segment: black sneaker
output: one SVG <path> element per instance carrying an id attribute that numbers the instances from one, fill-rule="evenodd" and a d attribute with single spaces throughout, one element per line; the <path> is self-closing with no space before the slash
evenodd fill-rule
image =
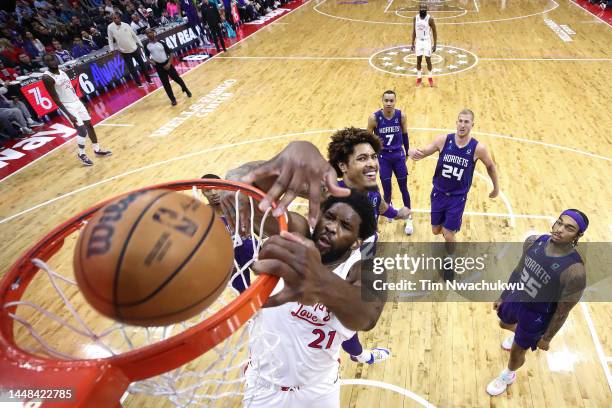
<path id="1" fill-rule="evenodd" d="M 174 106 L 178 105 L 177 104 L 177 103 L 176 99 L 172 99 L 171 101 L 171 105 Z"/>
<path id="2" fill-rule="evenodd" d="M 88 166 L 92 166 L 93 164 L 93 162 L 84 154 L 77 154 L 78 159 L 82 162 L 83 165 Z"/>
<path id="3" fill-rule="evenodd" d="M 97 151 L 94 151 L 95 155 L 101 157 L 107 157 L 112 155 L 112 152 L 109 150 L 103 150 L 101 149 Z"/>
<path id="4" fill-rule="evenodd" d="M 192 97 L 192 93 L 188 90 L 185 90 L 186 95 L 190 98 Z"/>
<path id="5" fill-rule="evenodd" d="M 152 80 L 148 80 L 147 83 L 147 84 L 152 85 L 154 85 L 154 82 Z"/>
<path id="6" fill-rule="evenodd" d="M 137 87 L 140 88 L 144 88 L 144 84 L 140 83 L 137 83 Z"/>

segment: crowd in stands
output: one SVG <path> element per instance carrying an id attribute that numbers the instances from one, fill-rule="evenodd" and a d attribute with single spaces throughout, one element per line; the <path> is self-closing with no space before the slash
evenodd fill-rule
<path id="1" fill-rule="evenodd" d="M 16 0 L 16 7 L 14 13 L 0 12 L 0 61 L 7 70 L 0 73 L 0 79 L 7 80 L 18 74 L 30 72 L 29 66 L 39 64 L 44 53 L 52 53 L 63 63 L 88 54 L 107 45 L 107 26 L 112 23 L 112 14 L 120 13 L 123 21 L 130 25 L 135 32 L 141 35 L 148 26 L 153 28 L 176 21 L 180 21 L 183 17 L 179 1 L 175 0 Z M 221 16 L 233 30 L 242 22 L 254 20 L 285 3 L 287 0 L 211 0 L 220 10 Z M 231 11 L 231 4 L 235 2 L 240 16 L 240 21 L 234 21 Z M 196 3 L 198 10 L 202 0 L 191 0 Z M 30 61 L 25 61 L 26 56 Z"/>
<path id="2" fill-rule="evenodd" d="M 108 45 L 107 29 L 113 21 L 113 15 L 119 13 L 122 21 L 128 24 L 138 34 L 142 34 L 149 27 L 154 28 L 176 22 L 184 21 L 189 16 L 181 8 L 181 2 L 191 1 L 199 12 L 203 0 L 17 0 L 14 12 L 4 10 L 0 11 L 0 92 L 4 89 L 5 82 L 12 81 L 19 76 L 29 75 L 43 69 L 42 58 L 45 54 L 54 55 L 61 64 L 87 55 Z M 255 20 L 290 0 L 208 0 L 219 9 L 222 31 L 225 36 L 235 36 L 235 28 L 244 22 Z M 31 117 L 26 117 L 22 104 L 14 94 L 12 101 L 3 96 L 0 100 L 0 141 L 6 134 L 7 119 L 13 123 L 13 130 L 17 129 L 17 137 L 31 134 Z M 209 45 L 210 32 L 203 18 L 204 44 Z M 235 19 L 231 9 L 234 2 L 240 16 Z"/>
<path id="3" fill-rule="evenodd" d="M 612 0 L 589 0 L 589 4 L 590 3 L 594 5 L 599 5 L 599 7 L 605 10 L 612 10 Z"/>

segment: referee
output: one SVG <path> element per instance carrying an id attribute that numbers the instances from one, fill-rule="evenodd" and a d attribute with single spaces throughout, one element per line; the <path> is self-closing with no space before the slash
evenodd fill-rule
<path id="1" fill-rule="evenodd" d="M 169 78 L 172 78 L 175 82 L 181 86 L 182 91 L 186 93 L 188 97 L 193 96 L 186 86 L 186 85 L 173 66 L 173 58 L 170 48 L 162 41 L 157 41 L 155 30 L 148 28 L 145 33 L 149 41 L 145 48 L 145 55 L 154 63 L 156 71 L 171 102 L 174 107 L 177 103 L 170 84 Z"/>

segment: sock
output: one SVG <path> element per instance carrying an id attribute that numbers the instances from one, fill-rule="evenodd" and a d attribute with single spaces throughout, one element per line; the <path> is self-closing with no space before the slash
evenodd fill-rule
<path id="1" fill-rule="evenodd" d="M 93 143 L 93 149 L 95 152 L 99 152 L 100 151 L 100 147 L 98 143 Z"/>
<path id="2" fill-rule="evenodd" d="M 421 79 L 422 77 L 422 70 L 417 70 L 417 79 Z"/>
<path id="3" fill-rule="evenodd" d="M 84 151 L 86 138 L 82 136 L 78 135 L 76 137 L 78 149 L 78 153 L 80 154 L 84 154 L 86 152 Z"/>
<path id="4" fill-rule="evenodd" d="M 363 352 L 361 354 L 354 356 L 357 361 L 361 363 L 367 363 L 372 361 L 373 359 L 373 355 L 370 350 L 363 350 Z"/>
<path id="5" fill-rule="evenodd" d="M 385 202 L 390 203 L 391 202 L 392 188 L 391 178 L 387 178 L 389 179 L 381 179 L 381 183 L 383 188 L 383 198 Z"/>
<path id="6" fill-rule="evenodd" d="M 506 368 L 503 370 L 501 375 L 504 380 L 509 381 L 513 379 L 516 374 L 516 371 L 512 371 L 507 368 Z"/>
<path id="7" fill-rule="evenodd" d="M 431 71 L 428 72 L 428 77 L 429 79 L 433 79 L 433 76 Z"/>
<path id="8" fill-rule="evenodd" d="M 407 185 L 407 179 L 398 179 L 398 183 L 399 187 L 401 193 L 404 206 L 408 208 L 411 208 L 411 203 L 410 196 Z"/>
<path id="9" fill-rule="evenodd" d="M 363 352 L 363 348 L 360 342 L 357 334 L 354 335 L 354 336 L 347 340 L 342 343 L 342 347 L 344 351 L 353 356 L 359 356 L 364 353 Z"/>

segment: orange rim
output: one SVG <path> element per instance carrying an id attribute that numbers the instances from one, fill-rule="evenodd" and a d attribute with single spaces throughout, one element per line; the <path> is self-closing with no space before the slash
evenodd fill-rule
<path id="1" fill-rule="evenodd" d="M 244 183 L 215 179 L 192 179 L 159 184 L 131 191 L 100 202 L 66 221 L 54 229 L 34 245 L 13 264 L 0 283 L 0 360 L 4 360 L 6 366 L 22 367 L 24 362 L 38 369 L 50 369 L 57 370 L 107 365 L 120 369 L 130 381 L 137 381 L 155 376 L 176 368 L 207 352 L 236 331 L 260 309 L 278 282 L 278 278 L 270 275 L 260 275 L 247 290 L 216 313 L 198 324 L 168 339 L 111 357 L 99 359 L 86 359 L 62 360 L 37 356 L 20 349 L 15 343 L 13 335 L 14 320 L 8 315 L 15 312 L 16 306 L 2 307 L 8 302 L 19 301 L 38 269 L 29 259 L 36 258 L 46 261 L 62 247 L 65 237 L 79 229 L 82 222 L 92 217 L 94 213 L 107 204 L 123 196 L 136 192 L 163 188 L 177 191 L 186 190 L 194 186 L 239 191 L 259 201 L 265 196 L 260 190 Z M 281 230 L 287 230 L 286 218 L 282 215 L 276 218 Z"/>

